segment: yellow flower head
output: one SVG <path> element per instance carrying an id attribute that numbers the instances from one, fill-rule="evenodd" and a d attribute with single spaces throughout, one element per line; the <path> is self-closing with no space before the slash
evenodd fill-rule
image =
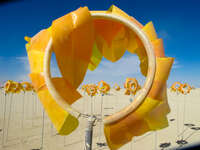
<path id="1" fill-rule="evenodd" d="M 97 93 L 97 86 L 94 84 L 88 84 L 86 87 L 86 91 L 88 95 L 93 96 L 95 96 Z"/>
<path id="2" fill-rule="evenodd" d="M 98 86 L 97 87 L 100 92 L 101 93 L 105 94 L 109 92 L 108 91 L 110 90 L 110 85 L 104 81 L 102 79 L 98 84 Z"/>

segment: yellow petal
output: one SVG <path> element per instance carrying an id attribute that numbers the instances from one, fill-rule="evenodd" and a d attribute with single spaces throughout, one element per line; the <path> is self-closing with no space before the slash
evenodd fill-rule
<path id="1" fill-rule="evenodd" d="M 100 63 L 102 59 L 103 56 L 97 47 L 96 42 L 93 47 L 92 55 L 90 64 L 88 65 L 88 69 L 92 71 L 96 69 Z"/>
<path id="2" fill-rule="evenodd" d="M 157 35 L 154 27 L 152 22 L 150 22 L 146 24 L 142 29 L 146 34 L 151 42 L 152 41 L 153 41 L 157 39 Z"/>
<path id="3" fill-rule="evenodd" d="M 29 58 L 30 69 L 32 73 L 38 73 L 43 72 L 44 56 L 44 52 L 33 50 L 32 50 L 28 52 L 28 60 Z"/>
<path id="4" fill-rule="evenodd" d="M 44 52 L 48 42 L 49 42 L 49 40 L 51 36 L 49 31 L 45 29 L 46 30 L 42 30 L 33 37 L 31 39 L 30 44 L 29 51 L 33 50 L 36 51 L 34 50 L 38 51 L 42 51 Z"/>
<path id="5" fill-rule="evenodd" d="M 156 56 L 159 57 L 165 57 L 163 44 L 163 40 L 161 39 L 157 39 L 152 42 L 152 43 L 154 50 Z"/>
<path id="6" fill-rule="evenodd" d="M 81 96 L 79 92 L 74 88 L 72 87 L 73 86 L 62 78 L 52 78 L 52 81 L 55 87 L 55 88 L 66 102 L 69 104 L 72 104 L 73 103 L 80 98 L 81 98 Z M 45 89 L 46 89 L 45 80 L 44 82 L 44 77 L 40 74 L 37 73 L 33 73 L 29 75 L 33 84 L 35 90 L 38 91 Z"/>
<path id="7" fill-rule="evenodd" d="M 124 118 L 112 124 L 107 125 L 104 127 L 104 131 L 108 145 L 111 150 L 115 150 L 119 148 L 123 145 L 131 141 L 132 137 L 141 135 L 149 131 L 154 130 L 158 130 L 163 128 L 167 126 L 168 124 L 166 117 L 167 113 L 169 112 L 169 108 L 167 103 L 166 90 L 166 82 L 168 78 L 172 66 L 173 60 L 173 58 L 157 58 L 156 61 L 156 72 L 154 82 L 149 94 L 142 104 L 133 112 Z M 155 84 L 157 86 L 159 82 L 159 88 L 156 88 Z M 158 118 L 155 117 L 158 116 Z"/>
<path id="8" fill-rule="evenodd" d="M 83 7 L 85 8 L 79 8 L 79 9 L 64 16 L 54 21 L 51 28 L 53 40 L 53 48 L 56 55 L 56 57 L 60 71 L 64 79 L 68 82 L 75 88 L 79 87 L 79 86 L 83 80 L 89 64 L 92 52 L 92 48 L 94 43 L 94 35 L 92 18 L 87 7 Z"/>
<path id="9" fill-rule="evenodd" d="M 41 102 L 42 103 L 44 108 L 50 119 L 53 123 L 57 131 L 60 135 L 67 135 L 69 134 L 77 128 L 78 124 L 79 124 L 77 119 L 66 111 L 64 110 L 57 104 L 48 91 L 48 89 L 44 89 L 42 90 L 41 90 L 37 93 Z"/>

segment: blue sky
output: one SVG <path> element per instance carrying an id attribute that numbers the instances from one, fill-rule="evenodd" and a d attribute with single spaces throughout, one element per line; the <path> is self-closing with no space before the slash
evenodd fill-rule
<path id="1" fill-rule="evenodd" d="M 128 0 L 115 1 L 103 0 L 57 0 L 22 0 L 22 1 L 4 4 L 0 4 L 0 83 L 1 83 L 9 79 L 20 81 L 21 80 L 28 80 L 29 69 L 25 47 L 24 35 L 32 36 L 42 29 L 50 26 L 52 21 L 53 20 L 66 14 L 76 9 L 81 6 L 87 6 L 91 10 L 106 10 L 113 4 L 114 4 L 136 19 L 143 24 L 145 24 L 150 21 L 153 21 L 155 27 L 159 37 L 163 37 L 166 55 L 171 57 L 175 57 L 175 62 L 168 81 L 169 86 L 172 82 L 177 81 L 187 82 L 195 86 L 200 87 L 200 38 L 198 38 L 200 34 L 200 1 L 196 0 L 185 1 L 183 0 L 154 1 L 148 0 Z M 139 63 L 137 57 L 127 53 L 126 57 L 116 64 L 109 63 L 104 60 L 98 70 L 92 73 L 88 72 L 86 81 L 91 82 L 103 79 L 112 83 L 116 81 L 122 83 L 126 77 L 136 77 L 140 80 L 144 80 L 140 74 L 138 67 Z M 118 66 L 122 67 L 117 70 L 112 68 L 118 67 Z M 136 68 L 130 71 L 129 67 L 133 67 Z M 123 70 L 124 74 L 118 71 Z M 131 65 L 132 62 L 135 65 Z"/>

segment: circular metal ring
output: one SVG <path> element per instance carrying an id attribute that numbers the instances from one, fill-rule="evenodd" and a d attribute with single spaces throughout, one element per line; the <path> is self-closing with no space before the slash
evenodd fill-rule
<path id="1" fill-rule="evenodd" d="M 155 53 L 154 55 L 153 47 L 150 41 L 145 33 L 134 23 L 126 19 L 116 15 L 103 13 L 90 13 L 94 20 L 95 19 L 103 19 L 115 21 L 123 24 L 134 32 L 139 38 L 143 44 L 145 48 L 147 54 L 148 60 L 148 70 L 146 79 L 144 85 L 141 90 L 140 94 L 136 95 L 135 100 L 128 106 L 127 106 L 120 111 L 112 115 L 105 118 L 104 119 L 104 124 L 110 124 L 115 122 L 125 117 L 132 112 L 137 109 L 137 108 L 144 100 L 151 88 L 155 76 L 156 64 Z M 45 50 L 44 65 L 44 76 L 45 82 L 50 93 L 55 100 L 60 106 L 73 114 L 75 114 L 72 112 L 78 113 L 80 116 L 80 112 L 73 108 L 68 104 L 66 102 L 60 95 L 56 90 L 53 84 L 51 79 L 50 66 L 50 62 L 52 51 L 52 46 L 53 44 L 52 37 L 49 41 L 47 46 Z"/>

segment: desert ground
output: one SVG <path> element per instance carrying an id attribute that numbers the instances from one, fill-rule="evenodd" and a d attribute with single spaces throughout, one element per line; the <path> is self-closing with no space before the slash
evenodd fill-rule
<path id="1" fill-rule="evenodd" d="M 84 150 L 84 141 L 87 122 L 87 118 L 79 118 L 79 127 L 71 134 L 67 136 L 59 136 L 51 123 L 35 93 L 29 92 L 17 94 L 10 94 L 5 96 L 3 90 L 1 90 L 0 95 L 0 150 L 35 150 L 39 149 L 48 150 Z M 168 115 L 169 126 L 165 129 L 154 132 L 149 132 L 142 136 L 134 137 L 132 141 L 121 148 L 123 150 L 150 150 L 171 149 L 183 146 L 183 145 L 177 143 L 177 141 L 182 139 L 186 142 L 185 146 L 196 143 L 200 142 L 200 101 L 200 89 L 193 89 L 190 94 L 184 95 L 173 93 L 168 89 L 168 100 L 171 111 Z M 93 113 L 100 117 L 111 114 L 124 106 L 130 104 L 130 96 L 125 96 L 123 89 L 118 92 L 111 88 L 109 95 L 102 96 L 100 95 L 96 96 L 92 99 L 93 105 Z M 105 150 L 109 149 L 106 145 L 103 130 L 103 125 L 101 121 L 95 123 L 93 137 L 93 150 Z M 83 93 L 85 96 L 73 105 L 82 112 L 87 113 L 91 113 L 91 98 Z"/>

